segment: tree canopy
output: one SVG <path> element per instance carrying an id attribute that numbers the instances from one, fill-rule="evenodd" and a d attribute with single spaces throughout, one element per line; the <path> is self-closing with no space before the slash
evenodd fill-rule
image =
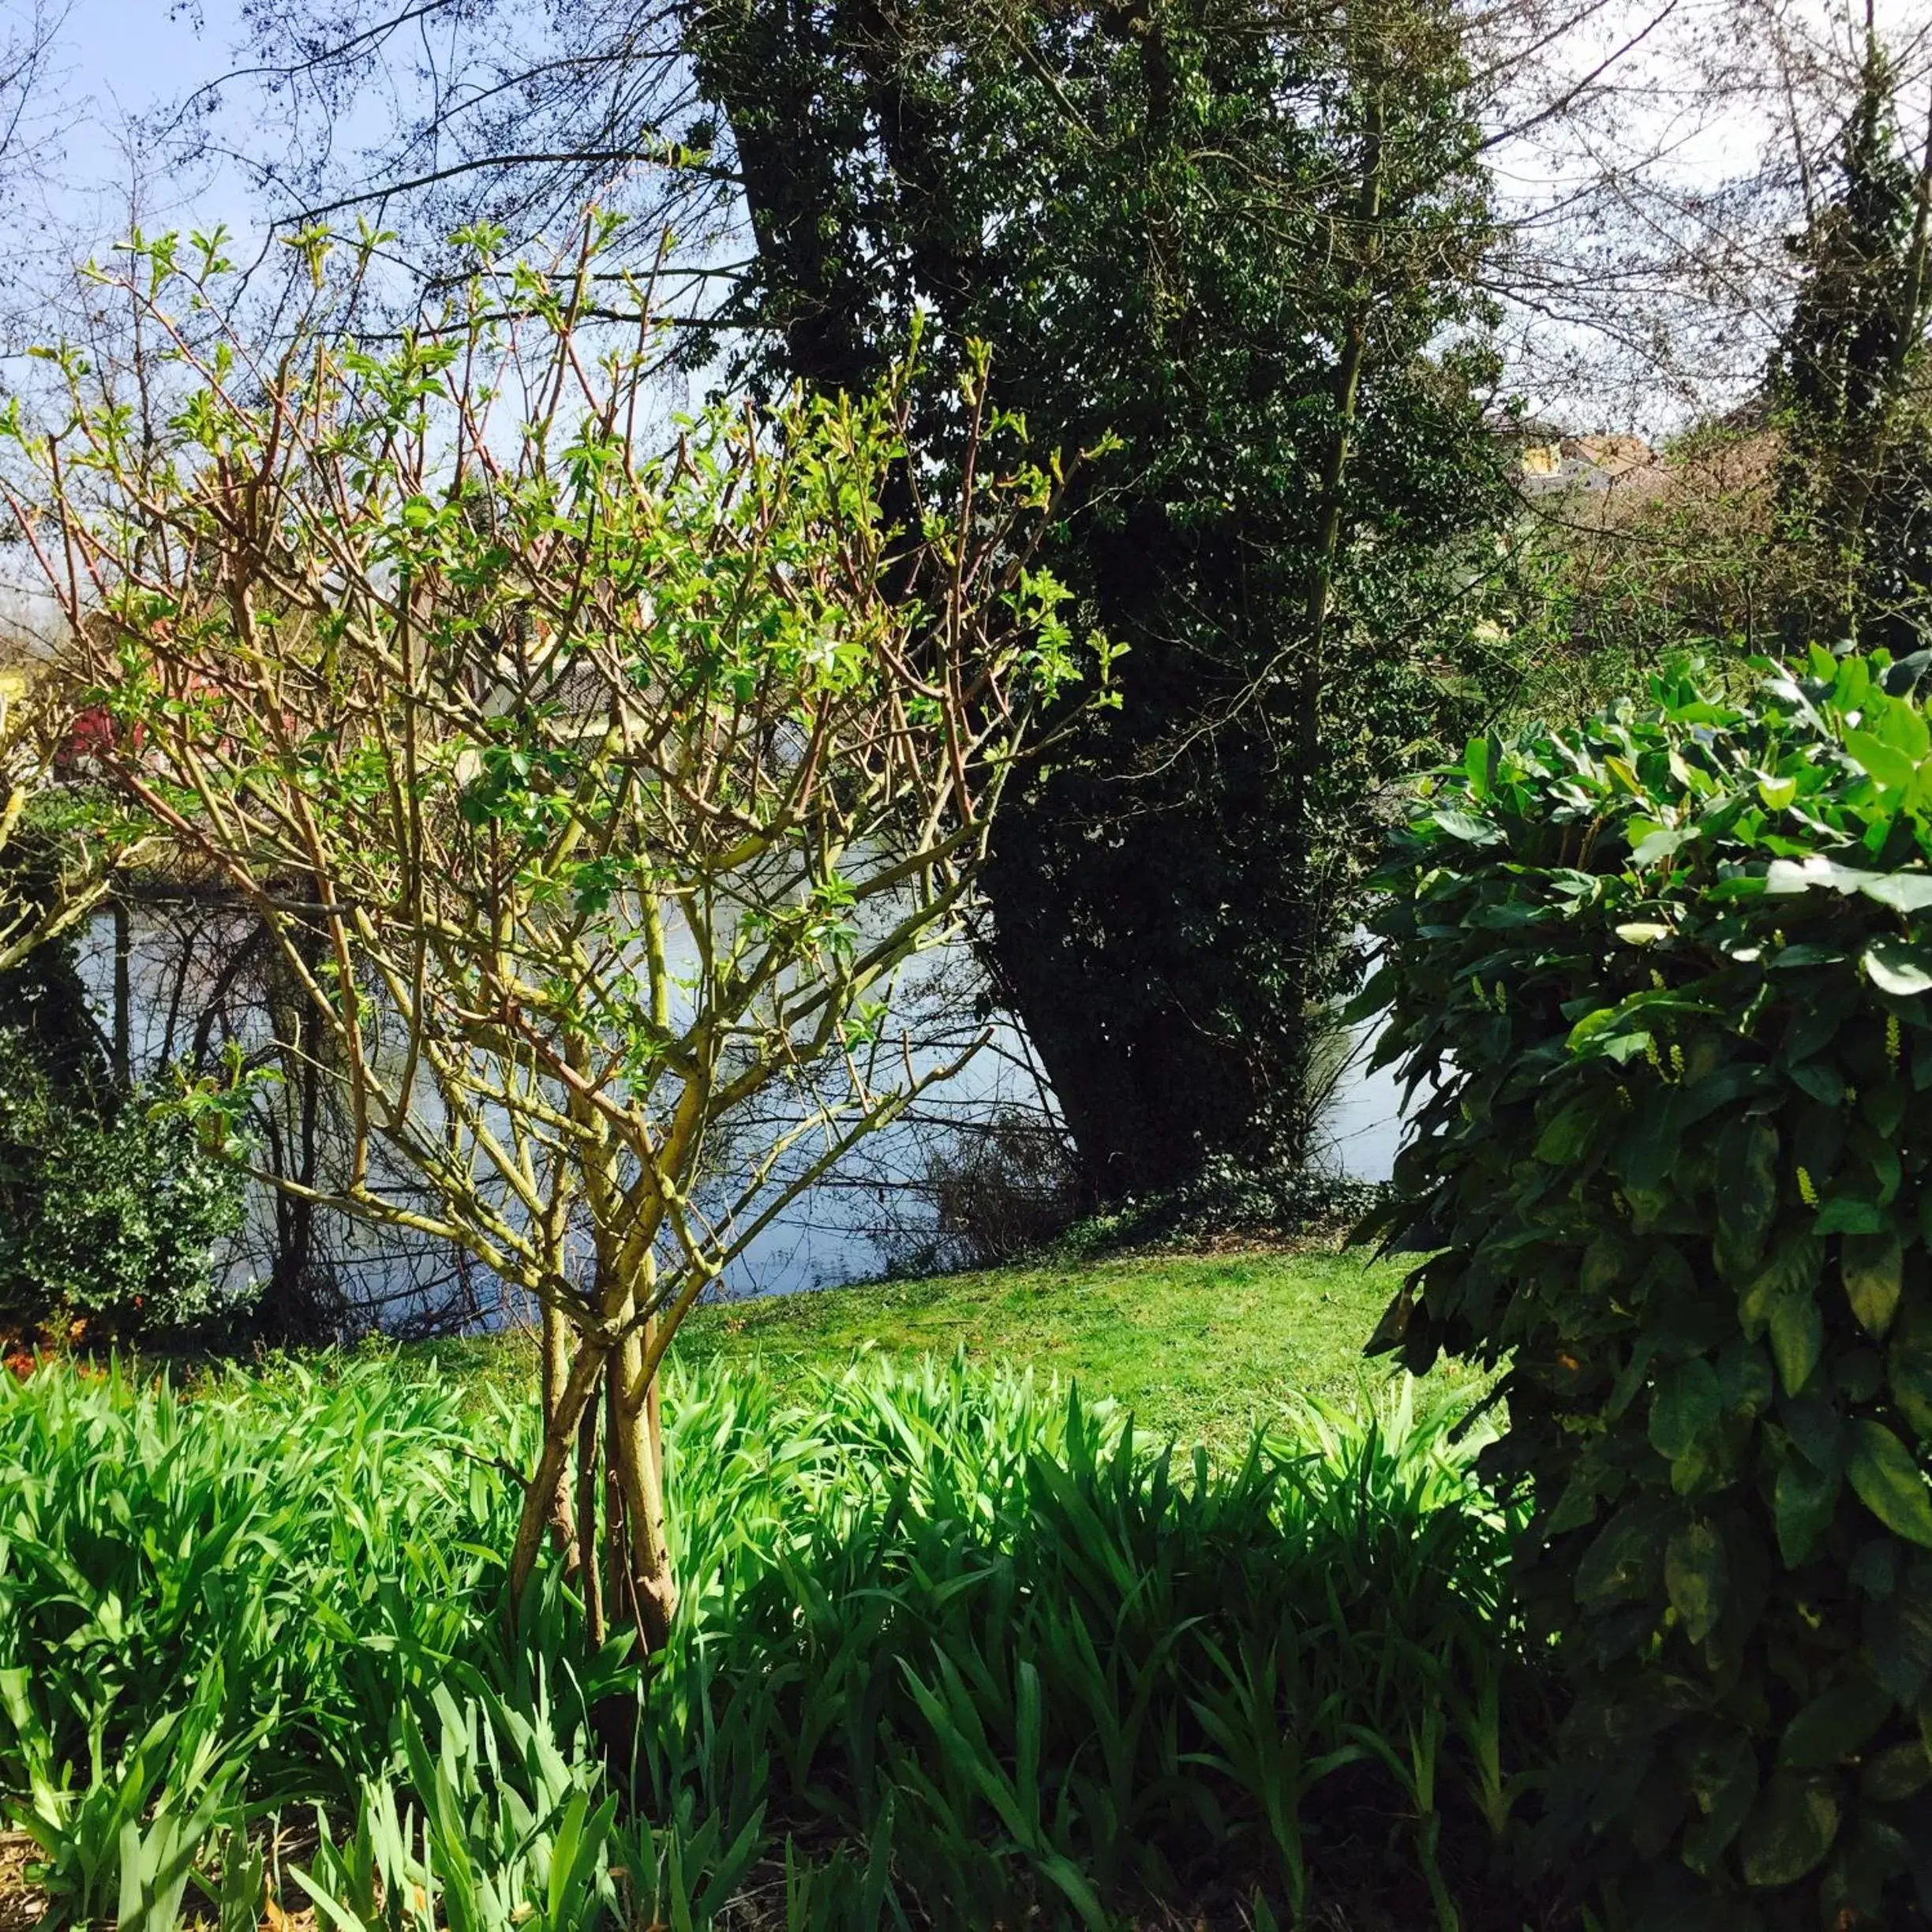
<path id="1" fill-rule="evenodd" d="M 927 0 L 900 6 L 692 6 L 684 23 L 699 88 L 719 103 L 758 249 L 724 315 L 747 329 L 746 369 L 829 391 L 870 377 L 925 310 L 945 342 L 987 341 L 994 391 L 1047 443 L 1096 449 L 1053 540 L 1055 567 L 1125 652 L 1119 708 L 1095 715 L 1006 803 L 988 874 L 984 957 L 1035 1042 L 1099 1199 L 1170 1187 L 1215 1155 L 1297 1161 L 1309 1148 L 1308 1068 L 1321 1004 L 1348 975 L 1355 890 L 1385 790 L 1423 747 L 1481 709 L 1503 671 L 1483 627 L 1496 593 L 1496 532 L 1510 504 L 1503 453 L 1483 425 L 1484 353 L 1458 334 L 1481 316 L 1473 281 L 1491 231 L 1459 36 L 1446 8 L 1228 0 L 1082 13 Z M 926 447 L 947 454 L 953 413 L 934 392 L 916 417 Z"/>

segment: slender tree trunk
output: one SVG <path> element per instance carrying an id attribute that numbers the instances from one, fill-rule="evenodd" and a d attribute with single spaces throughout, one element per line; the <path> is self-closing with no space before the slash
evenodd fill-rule
<path id="1" fill-rule="evenodd" d="M 620 1436 L 617 1378 L 607 1376 L 604 1392 L 605 1449 L 602 1468 L 605 1492 L 605 1597 L 612 1619 L 628 1617 L 635 1625 L 637 1616 L 631 1591 L 623 1493 L 615 1459 L 609 1447 Z"/>
<path id="2" fill-rule="evenodd" d="M 593 1648 L 602 1646 L 607 1635 L 597 1530 L 597 1507 L 599 1420 L 598 1403 L 593 1398 L 586 1402 L 578 1437 L 576 1526 L 579 1585 L 584 1597 L 587 1636 Z"/>
<path id="3" fill-rule="evenodd" d="M 556 1501 L 578 1435 L 582 1414 L 605 1368 L 609 1350 L 602 1343 L 586 1335 L 552 1405 L 546 1384 L 543 1443 L 536 1470 L 528 1484 L 509 1565 L 510 1615 L 514 1620 L 546 1532 L 553 1521 Z"/>
<path id="4" fill-rule="evenodd" d="M 662 1426 L 661 1375 L 653 1374 L 646 1391 L 646 1412 L 650 1446 L 654 1465 L 661 1474 L 664 1466 Z M 653 1317 L 644 1324 L 642 1339 L 645 1354 L 648 1356 L 656 1346 L 658 1329 L 657 1320 Z"/>
<path id="5" fill-rule="evenodd" d="M 644 1380 L 645 1335 L 635 1329 L 625 1336 L 612 1366 L 616 1398 L 612 1405 L 613 1432 L 606 1451 L 616 1470 L 623 1497 L 629 1588 L 640 1638 L 646 1654 L 654 1654 L 667 1643 L 679 1600 L 666 1532 L 661 1428 L 657 1421 L 654 1383 Z"/>
<path id="6" fill-rule="evenodd" d="M 133 1088 L 131 957 L 132 952 L 131 916 L 126 900 L 117 897 L 110 902 L 114 941 L 114 1008 L 112 1050 L 112 1074 L 118 1095 L 125 1095 Z"/>
<path id="7" fill-rule="evenodd" d="M 1335 378 L 1335 423 L 1322 474 L 1315 556 L 1309 586 L 1305 650 L 1299 684 L 1295 781 L 1297 818 L 1305 828 L 1312 816 L 1312 777 L 1319 751 L 1320 709 L 1325 682 L 1326 635 L 1343 520 L 1347 474 L 1360 402 L 1360 387 L 1376 289 L 1375 276 L 1380 242 L 1384 118 L 1380 87 L 1369 93 L 1365 118 L 1363 170 L 1355 214 L 1360 258 L 1358 287 L 1348 319 Z"/>
<path id="8" fill-rule="evenodd" d="M 547 1306 L 542 1312 L 541 1347 L 542 1413 L 547 1436 L 561 1412 L 568 1380 L 571 1327 L 562 1312 Z M 549 1503 L 549 1527 L 553 1544 L 565 1557 L 568 1570 L 574 1574 L 580 1566 L 581 1553 L 571 1500 L 571 1481 L 567 1462 L 560 1467 Z M 595 1403 L 586 1398 L 583 1413 L 593 1413 Z"/>
<path id="9" fill-rule="evenodd" d="M 324 1061 L 328 1048 L 320 1016 L 294 979 L 265 922 L 256 923 L 245 949 L 260 951 L 263 960 L 263 997 L 279 1036 L 290 1044 L 280 1055 L 283 1114 L 290 1144 L 280 1161 L 301 1189 L 315 1190 L 321 1181 Z M 275 1192 L 275 1246 L 269 1283 L 256 1314 L 260 1329 L 281 1340 L 320 1341 L 339 1325 L 339 1297 L 332 1284 L 325 1292 L 316 1269 L 317 1216 L 313 1200 L 278 1189 Z M 302 934 L 301 946 L 312 969 L 322 957 L 318 935 Z M 196 1065 L 204 1065 L 209 1051 L 208 1032 L 197 1034 Z"/>

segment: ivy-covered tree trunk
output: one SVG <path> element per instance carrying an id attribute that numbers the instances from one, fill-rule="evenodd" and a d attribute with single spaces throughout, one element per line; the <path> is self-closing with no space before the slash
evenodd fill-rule
<path id="1" fill-rule="evenodd" d="M 1309 1063 L 1349 971 L 1354 889 L 1375 843 L 1382 794 L 1417 753 L 1481 715 L 1497 666 L 1473 637 L 1496 594 L 1493 531 L 1513 500 L 1479 406 L 1483 358 L 1440 348 L 1472 314 L 1488 209 L 1455 18 L 1434 0 L 1375 0 L 1345 13 L 1264 0 L 1180 0 L 1079 12 L 942 0 L 848 0 L 803 10 L 784 0 L 687 0 L 682 17 L 699 88 L 723 110 L 758 244 L 757 264 L 720 319 L 747 328 L 748 373 L 833 389 L 899 354 L 919 309 L 951 346 L 987 342 L 998 401 L 1024 416 L 1032 441 L 1088 457 L 1042 560 L 1125 646 L 1119 711 L 1082 721 L 1009 800 L 987 878 L 987 961 L 1050 1077 L 1097 1202 L 1173 1187 L 1212 1159 L 1297 1163 L 1309 1148 Z M 953 408 L 935 384 L 916 422 L 929 456 L 949 460 Z"/>
<path id="2" fill-rule="evenodd" d="M 1123 781 L 1114 765 L 1134 754 L 1102 733 L 1088 735 L 1082 762 L 1058 767 L 1019 792 L 997 830 L 986 885 L 993 915 L 983 948 L 999 988 L 1023 1019 L 1078 1149 L 1087 1194 L 1096 1204 L 1158 1193 L 1189 1178 L 1216 1154 L 1252 1165 L 1306 1143 L 1302 1067 L 1290 1058 L 1310 1037 L 1307 1028 L 1247 1025 L 1245 1011 L 1263 996 L 1293 1003 L 1334 964 L 1314 958 L 1317 881 L 1287 876 L 1293 859 L 1278 786 L 1263 768 L 1237 783 L 1239 766 L 1260 766 L 1251 746 L 1221 744 L 1212 777 L 1195 766 L 1170 786 L 1147 783 L 1130 832 L 1118 825 Z"/>

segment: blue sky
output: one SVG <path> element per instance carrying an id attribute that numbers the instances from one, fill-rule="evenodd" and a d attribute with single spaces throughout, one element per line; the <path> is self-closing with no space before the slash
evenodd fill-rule
<path id="1" fill-rule="evenodd" d="M 1739 22 L 1772 21 L 1813 51 L 1852 43 L 1863 0 L 1606 0 L 1582 28 L 1539 56 L 1530 92 L 1557 90 L 1631 39 L 1633 22 L 1655 21 L 1612 66 L 1612 86 L 1587 129 L 1561 121 L 1492 152 L 1500 195 L 1517 214 L 1554 210 L 1556 253 L 1589 256 L 1598 218 L 1616 209 L 1601 197 L 1582 213 L 1571 194 L 1590 178 L 1648 180 L 1696 200 L 1754 163 L 1771 132 L 1779 90 L 1767 87 L 1775 62 Z M 72 0 L 62 33 L 54 122 L 59 159 L 21 211 L 26 220 L 10 251 L 16 311 L 28 283 L 125 230 L 129 169 L 119 130 L 124 117 L 144 115 L 230 71 L 242 0 Z M 1535 355 L 1522 365 L 1522 384 L 1538 409 L 1591 428 L 1668 428 L 1682 402 L 1657 390 L 1639 350 L 1623 395 L 1612 369 L 1601 365 L 1578 394 Z M 256 204 L 238 170 L 218 168 L 184 179 L 150 166 L 139 178 L 145 225 L 185 228 L 223 219 L 242 238 L 259 234 Z M 1755 380 L 1773 310 L 1751 274 L 1748 292 L 1690 318 L 1702 331 L 1705 394 L 1724 400 L 1725 380 Z M 1878 27 L 1896 51 L 1910 52 L 1908 98 L 1918 98 L 1932 67 L 1932 0 L 1877 0 Z M 1530 315 L 1511 343 L 1512 366 L 1524 350 L 1565 350 L 1577 332 Z M 253 145 L 271 130 L 257 124 L 261 106 L 244 81 L 229 90 L 227 112 L 240 145 Z M 1693 99 L 1694 71 L 1729 69 L 1727 93 L 1716 110 Z M 1787 269 L 1775 220 L 1757 240 L 1764 275 L 1773 284 Z M 34 0 L 0 0 L 1 21 Z M 1641 242 L 1647 215 L 1639 208 L 1628 230 Z"/>
<path id="2" fill-rule="evenodd" d="M 58 47 L 28 114 L 29 133 L 38 137 L 38 167 L 8 215 L 13 256 L 57 281 L 62 268 L 124 231 L 129 212 L 129 182 L 140 178 L 152 226 L 194 226 L 204 202 L 216 219 L 245 217 L 248 202 L 234 181 L 201 176 L 178 189 L 153 168 L 139 169 L 129 160 L 129 122 L 185 94 L 227 66 L 227 0 L 217 0 L 206 30 L 198 34 L 190 18 L 171 17 L 167 0 L 73 0 L 58 34 Z M 0 17 L 10 27 L 23 10 L 22 0 L 0 0 Z"/>
<path id="3" fill-rule="evenodd" d="M 96 245 L 120 234 L 126 223 L 130 180 L 137 182 L 148 225 L 189 227 L 220 220 L 240 232 L 256 227 L 255 204 L 238 170 L 204 167 L 175 178 L 158 167 L 129 166 L 128 125 L 171 107 L 233 70 L 239 36 L 239 0 L 200 0 L 193 7 L 171 6 L 169 0 L 70 0 L 47 93 L 51 125 L 46 182 L 36 197 L 51 245 L 56 230 Z M 226 120 L 245 142 L 259 105 L 245 80 L 225 89 Z M 0 0 L 0 13 L 21 6 L 26 0 Z"/>

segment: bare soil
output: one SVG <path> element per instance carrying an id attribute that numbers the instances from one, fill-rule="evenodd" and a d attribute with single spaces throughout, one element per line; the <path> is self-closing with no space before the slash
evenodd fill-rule
<path id="1" fill-rule="evenodd" d="M 44 1894 L 27 1881 L 26 1870 L 32 1848 L 32 1840 L 21 1833 L 0 1832 L 0 1932 L 30 1932 L 45 1916 L 47 1901 Z"/>

